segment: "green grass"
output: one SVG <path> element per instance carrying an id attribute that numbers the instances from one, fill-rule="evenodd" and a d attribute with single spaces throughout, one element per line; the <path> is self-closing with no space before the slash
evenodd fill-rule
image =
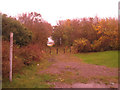
<path id="1" fill-rule="evenodd" d="M 24 67 L 20 72 L 21 73 L 13 74 L 13 81 L 11 82 L 10 83 L 8 79 L 4 79 L 2 85 L 3 88 L 50 88 L 55 86 L 53 84 L 49 85 L 48 82 L 50 83 L 53 82 L 59 82 L 72 83 L 79 82 L 86 83 L 90 80 L 88 78 L 80 77 L 78 78 L 80 79 L 76 79 L 72 78 L 74 79 L 70 78 L 75 76 L 75 74 L 71 72 L 65 72 L 61 75 L 53 74 L 47 74 L 49 73 L 44 74 L 38 73 L 42 70 L 46 70 L 45 69 L 49 68 L 49 66 L 54 62 L 50 62 L 46 60 L 42 60 L 44 61 L 40 62 L 39 61 L 39 66 L 37 66 L 38 63 L 36 63 L 33 65 Z M 107 51 L 103 52 L 99 52 L 89 53 L 84 53 L 76 54 L 74 55 L 80 58 L 85 62 L 92 64 L 100 65 L 104 65 L 110 67 L 117 67 L 118 65 L 118 51 Z M 106 82 L 106 84 L 108 84 L 108 80 L 112 80 L 110 79 L 113 78 L 112 81 L 116 82 L 117 79 L 113 77 L 112 77 L 105 79 L 105 77 L 97 77 L 92 79 L 98 79 L 98 81 Z M 68 66 L 66 66 L 66 68 L 71 68 Z M 79 75 L 79 73 L 76 73 L 76 75 Z"/>
<path id="2" fill-rule="evenodd" d="M 48 74 L 41 74 L 37 71 L 40 70 L 42 70 L 48 67 L 51 63 L 46 61 L 38 64 L 41 64 L 38 66 L 35 64 L 30 66 L 26 66 L 20 73 L 16 74 L 14 74 L 13 79 L 12 83 L 11 81 L 10 83 L 8 79 L 4 80 L 3 79 L 2 87 L 5 88 L 48 88 L 53 87 L 53 85 L 49 85 L 48 82 L 52 82 L 56 80 L 56 77 L 52 75 Z M 45 66 L 44 67 L 44 68 L 41 67 Z"/>
<path id="3" fill-rule="evenodd" d="M 118 51 L 106 51 L 102 52 L 98 52 L 86 53 L 82 53 L 76 54 L 74 55 L 80 58 L 85 62 L 90 64 L 103 65 L 108 67 L 112 67 L 117 68 L 118 66 Z"/>

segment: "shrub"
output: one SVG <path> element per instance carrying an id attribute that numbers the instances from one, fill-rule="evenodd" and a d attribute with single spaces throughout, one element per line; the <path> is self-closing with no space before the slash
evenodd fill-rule
<path id="1" fill-rule="evenodd" d="M 113 50 L 118 49 L 118 44 L 117 40 L 112 40 L 111 37 L 107 36 L 101 36 L 97 41 L 96 39 L 92 45 L 93 52 L 94 51 L 100 51 Z"/>
<path id="2" fill-rule="evenodd" d="M 79 39 L 74 41 L 73 45 L 75 52 L 79 53 L 80 52 L 87 52 L 91 51 L 91 47 L 90 43 L 87 39 L 83 38 L 81 38 Z"/>
<path id="3" fill-rule="evenodd" d="M 21 48 L 20 55 L 23 59 L 23 61 L 25 65 L 29 65 L 33 63 L 35 61 L 40 61 L 42 59 L 43 55 L 43 47 L 39 47 L 41 46 L 38 44 L 29 44 L 29 45 Z"/>
<path id="4" fill-rule="evenodd" d="M 9 64 L 10 60 L 9 62 L 9 42 L 5 41 L 3 41 L 2 44 L 2 74 L 3 78 L 10 76 L 9 75 L 9 66 L 10 68 Z M 13 51 L 13 64 L 12 69 L 13 67 L 13 73 L 15 73 L 19 71 L 24 65 L 22 60 L 18 54 L 17 52 L 19 52 L 19 48 L 18 50 L 17 46 L 14 46 Z"/>
<path id="5" fill-rule="evenodd" d="M 23 66 L 27 65 L 31 65 L 32 64 L 36 61 L 40 61 L 44 56 L 45 51 L 44 53 L 43 48 L 45 47 L 40 47 L 39 44 L 29 44 L 29 45 L 22 47 L 17 46 L 19 45 L 14 45 L 13 48 L 13 68 L 12 66 L 13 70 L 13 73 L 17 73 L 21 70 Z M 2 72 L 3 78 L 5 78 L 9 76 L 9 61 L 10 63 L 9 58 L 9 46 L 10 48 L 9 43 L 8 41 L 3 41 L 2 44 Z"/>

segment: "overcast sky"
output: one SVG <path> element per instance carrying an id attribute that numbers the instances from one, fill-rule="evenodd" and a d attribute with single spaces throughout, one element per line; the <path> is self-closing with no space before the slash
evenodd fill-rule
<path id="1" fill-rule="evenodd" d="M 27 12 L 36 12 L 41 14 L 43 18 L 43 19 L 47 21 L 53 25 L 56 25 L 56 23 L 58 20 L 67 19 L 79 18 L 86 17 L 93 17 L 97 15 L 97 16 L 102 18 L 105 17 L 118 17 L 118 1 L 120 0 L 1 0 L 0 3 L 1 3 L 0 8 L 0 12 L 4 13 L 11 16 L 18 16 L 18 14 L 21 14 Z"/>

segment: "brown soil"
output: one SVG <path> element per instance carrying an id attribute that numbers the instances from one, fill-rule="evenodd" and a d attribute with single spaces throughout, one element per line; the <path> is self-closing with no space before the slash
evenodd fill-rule
<path id="1" fill-rule="evenodd" d="M 116 87 L 117 89 L 118 85 L 117 82 L 112 82 L 115 80 L 109 80 L 108 79 L 109 83 L 107 83 L 107 85 L 101 82 L 97 83 L 96 82 L 95 80 L 101 80 L 98 78 L 103 77 L 117 77 L 118 75 L 118 69 L 116 68 L 109 68 L 105 66 L 101 66 L 99 64 L 99 66 L 97 65 L 87 64 L 83 62 L 79 58 L 72 56 L 68 54 L 58 54 L 60 55 L 52 56 L 52 58 L 48 59 L 51 63 L 52 62 L 54 63 L 46 69 L 39 72 L 40 74 L 45 73 L 54 74 L 58 74 L 63 78 L 65 78 L 76 79 L 76 80 L 80 78 L 81 77 L 88 78 L 92 81 L 86 83 L 86 84 L 78 82 L 77 82 L 70 84 L 65 83 L 61 82 L 48 83 L 51 84 L 55 85 L 55 88 L 101 88 Z M 65 72 L 66 73 L 69 72 L 66 76 Z"/>

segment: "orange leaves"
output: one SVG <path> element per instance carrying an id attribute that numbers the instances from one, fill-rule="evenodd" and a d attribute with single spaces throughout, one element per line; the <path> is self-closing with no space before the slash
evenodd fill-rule
<path id="1" fill-rule="evenodd" d="M 101 29 L 101 26 L 99 25 L 97 26 L 95 26 L 95 30 L 97 31 Z"/>
<path id="2" fill-rule="evenodd" d="M 98 30 L 97 34 L 101 34 L 103 32 L 99 31 Z"/>
<path id="3" fill-rule="evenodd" d="M 102 29 L 101 31 L 102 27 L 99 25 L 95 26 L 94 24 L 93 26 L 94 30 L 97 31 L 97 34 L 101 34 L 102 33 Z"/>
<path id="4" fill-rule="evenodd" d="M 99 30 L 101 27 L 102 26 L 98 26 Z"/>
<path id="5" fill-rule="evenodd" d="M 87 44 L 86 41 L 84 39 L 86 39 L 91 43 L 89 44 L 95 44 L 93 45 L 88 46 L 88 47 L 92 46 L 93 47 L 93 51 L 100 51 L 101 49 L 104 50 L 110 50 L 116 48 L 115 45 L 115 44 L 110 45 L 109 42 L 113 42 L 116 43 L 116 39 L 118 36 L 118 28 L 117 28 L 118 26 L 117 21 L 118 23 L 117 19 L 111 18 L 102 18 L 104 19 L 99 18 L 95 18 L 91 19 L 93 18 L 87 19 L 88 18 L 84 18 L 80 20 L 79 19 L 77 20 L 78 19 L 72 20 L 68 20 L 70 19 L 62 21 L 58 26 L 56 26 L 60 28 L 55 30 L 58 31 L 56 30 L 65 32 L 63 34 L 61 33 L 57 33 L 55 37 L 58 37 L 56 38 L 56 41 L 60 42 L 57 39 L 58 38 L 63 37 L 61 38 L 65 41 L 62 42 L 66 43 L 62 45 L 69 45 L 69 43 L 72 43 L 72 46 L 74 43 L 74 47 L 77 48 L 78 52 L 83 51 L 85 51 L 84 45 L 86 48 Z M 83 39 L 79 39 L 81 38 L 85 38 Z M 85 50 L 88 51 L 90 50 Z"/>

